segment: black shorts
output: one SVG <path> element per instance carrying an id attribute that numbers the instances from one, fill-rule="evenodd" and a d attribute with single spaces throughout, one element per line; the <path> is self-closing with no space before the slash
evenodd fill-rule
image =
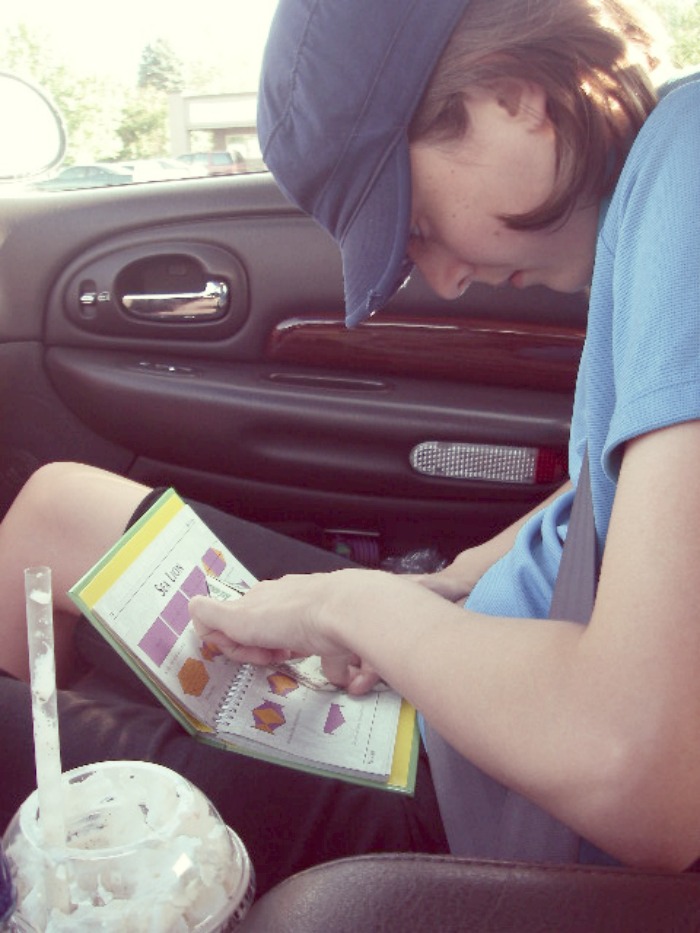
<path id="1" fill-rule="evenodd" d="M 447 847 L 425 755 L 420 756 L 415 796 L 411 797 L 312 775 L 210 747 L 191 738 L 159 703 L 114 650 L 84 619 L 75 630 L 79 665 L 69 689 L 61 690 L 58 697 L 63 769 L 101 760 L 130 759 L 153 761 L 182 773 L 210 798 L 225 820 L 242 838 L 254 862 L 260 893 L 293 872 L 332 858 L 381 851 L 447 852 Z M 258 578 L 272 578 L 291 572 L 327 571 L 348 565 L 342 557 L 243 521 L 209 507 L 191 503 L 210 526 Z M 6 676 L 0 678 L 3 738 L 0 759 L 0 818 L 3 829 L 17 808 L 35 786 L 30 688 L 27 684 Z M 145 499 L 134 519 L 152 503 L 155 493 Z"/>

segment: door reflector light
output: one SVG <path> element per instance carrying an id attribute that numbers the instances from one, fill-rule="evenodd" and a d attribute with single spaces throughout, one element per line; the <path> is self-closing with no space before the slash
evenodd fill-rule
<path id="1" fill-rule="evenodd" d="M 567 471 L 566 451 L 562 449 L 479 444 L 438 441 L 425 441 L 415 446 L 410 453 L 410 463 L 414 470 L 424 475 L 466 480 L 537 485 L 565 479 Z"/>

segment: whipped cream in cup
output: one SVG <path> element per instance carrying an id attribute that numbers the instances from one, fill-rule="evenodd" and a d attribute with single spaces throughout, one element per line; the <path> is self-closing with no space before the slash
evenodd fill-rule
<path id="1" fill-rule="evenodd" d="M 8 827 L 2 842 L 17 886 L 17 917 L 47 933 L 80 933 L 97 930 L 126 933 L 222 933 L 235 930 L 247 912 L 255 893 L 254 871 L 242 841 L 223 821 L 207 797 L 182 776 L 164 767 L 148 762 L 112 761 L 83 766 L 61 775 L 66 832 L 66 846 L 45 847 L 42 842 L 36 791 L 25 800 Z"/>

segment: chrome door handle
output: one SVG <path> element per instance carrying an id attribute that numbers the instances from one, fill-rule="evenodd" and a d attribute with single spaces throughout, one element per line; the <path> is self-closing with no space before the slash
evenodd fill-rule
<path id="1" fill-rule="evenodd" d="M 228 307 L 229 299 L 229 288 L 224 280 L 208 280 L 201 292 L 170 293 L 158 294 L 126 294 L 120 297 L 125 309 L 136 318 L 148 321 L 176 321 L 180 323 L 190 320 L 197 323 L 215 320 L 224 316 Z"/>

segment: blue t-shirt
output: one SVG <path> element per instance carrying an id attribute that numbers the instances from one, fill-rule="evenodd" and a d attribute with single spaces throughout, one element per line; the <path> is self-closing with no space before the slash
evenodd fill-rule
<path id="1" fill-rule="evenodd" d="M 600 230 L 590 297 L 587 333 L 576 390 L 569 450 L 571 479 L 577 482 L 584 446 L 588 445 L 596 526 L 601 554 L 608 529 L 623 445 L 627 440 L 672 424 L 700 418 L 700 128 L 700 80 L 673 89 L 655 108 L 634 142 Z M 522 529 L 511 552 L 485 574 L 466 603 L 469 608 L 488 614 L 518 617 L 547 617 L 574 493 L 568 493 L 535 517 Z"/>
<path id="2" fill-rule="evenodd" d="M 590 300 L 587 334 L 577 382 L 570 441 L 570 472 L 574 485 L 579 477 L 584 447 L 588 446 L 596 528 L 601 554 L 607 534 L 623 446 L 627 440 L 674 423 L 700 418 L 700 162 L 700 81 L 672 89 L 652 112 L 635 141 L 600 228 Z M 549 835 L 535 856 L 530 856 L 530 839 L 547 824 L 535 815 L 531 834 L 521 829 L 534 810 L 512 810 L 508 790 L 456 755 L 446 763 L 441 757 L 441 742 L 431 746 L 431 733 L 427 740 L 434 753 L 433 778 L 443 814 L 453 813 L 446 827 L 453 851 L 477 857 L 506 857 L 592 862 L 612 861 L 607 855 L 581 839 L 574 857 L 558 855 Z M 568 492 L 532 518 L 519 532 L 513 549 L 481 578 L 465 605 L 484 614 L 526 618 L 547 617 L 569 519 L 574 492 Z"/>

